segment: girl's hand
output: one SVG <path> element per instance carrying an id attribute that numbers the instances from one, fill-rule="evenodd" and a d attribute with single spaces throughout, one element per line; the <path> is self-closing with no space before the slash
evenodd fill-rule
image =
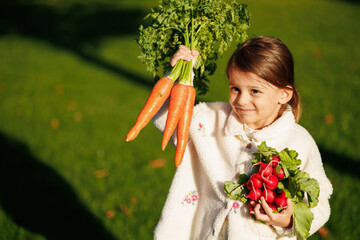
<path id="1" fill-rule="evenodd" d="M 292 225 L 293 204 L 291 199 L 287 199 L 287 208 L 286 208 L 279 213 L 273 213 L 273 210 L 269 207 L 264 198 L 265 197 L 261 197 L 260 199 L 262 204 L 257 203 L 259 204 L 257 204 L 253 201 L 249 203 L 254 206 L 254 212 L 250 212 L 251 214 L 255 214 L 256 219 L 260 220 L 266 223 L 266 224 L 278 226 L 283 227 L 291 227 Z M 261 204 L 262 206 L 263 210 L 261 209 Z"/>
<path id="2" fill-rule="evenodd" d="M 189 61 L 193 60 L 192 65 L 192 67 L 194 67 L 199 54 L 200 53 L 196 50 L 191 50 L 185 46 L 183 45 L 182 44 L 173 56 L 170 62 L 170 64 L 173 68 L 175 66 L 176 62 L 180 59 L 187 61 Z"/>

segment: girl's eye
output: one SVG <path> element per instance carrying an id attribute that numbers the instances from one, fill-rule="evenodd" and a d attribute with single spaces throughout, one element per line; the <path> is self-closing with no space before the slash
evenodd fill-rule
<path id="1" fill-rule="evenodd" d="M 256 94 L 260 93 L 260 91 L 255 89 L 253 89 L 252 88 L 251 93 Z"/>
<path id="2" fill-rule="evenodd" d="M 231 87 L 232 92 L 233 91 L 237 91 L 236 92 L 240 91 L 239 88 L 235 87 Z"/>

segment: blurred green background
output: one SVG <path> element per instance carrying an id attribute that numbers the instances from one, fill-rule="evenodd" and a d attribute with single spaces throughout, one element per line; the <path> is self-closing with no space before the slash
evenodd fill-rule
<path id="1" fill-rule="evenodd" d="M 139 27 L 150 8 L 158 4 L 157 0 L 7 0 L 0 2 L 0 240 L 49 239 L 153 239 L 153 230 L 159 218 L 175 168 L 173 163 L 174 147 L 169 147 L 163 152 L 160 147 L 161 135 L 150 123 L 133 142 L 125 143 L 125 135 L 133 124 L 153 85 L 152 78 L 138 59 L 139 51 L 135 41 Z M 360 129 L 357 124 L 360 116 L 360 65 L 360 6 L 359 1 L 321 0 L 286 1 L 247 0 L 252 17 L 249 36 L 266 35 L 279 37 L 291 50 L 295 59 L 297 85 L 302 96 L 304 111 L 300 122 L 313 136 L 319 145 L 327 174 L 333 184 L 334 192 L 331 201 L 332 213 L 322 232 L 314 234 L 310 239 L 357 239 L 360 235 L 359 218 L 360 181 L 359 177 L 360 161 L 358 154 L 360 147 Z M 198 96 L 198 101 L 228 101 L 227 81 L 224 70 L 232 49 L 218 61 L 218 70 L 211 78 L 210 91 L 204 96 Z"/>

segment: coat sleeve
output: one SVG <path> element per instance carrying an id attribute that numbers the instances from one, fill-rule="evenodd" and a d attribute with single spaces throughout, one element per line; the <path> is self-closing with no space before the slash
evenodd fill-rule
<path id="1" fill-rule="evenodd" d="M 190 239 L 195 239 L 195 237 L 191 237 L 198 232 L 194 222 L 196 222 L 195 216 L 197 211 L 198 211 L 202 196 L 199 187 L 199 180 L 201 173 L 194 145 L 191 139 L 189 139 L 187 144 L 182 163 L 176 170 L 165 204 L 162 211 L 161 217 L 154 231 L 154 239 L 159 240 L 164 240 L 171 239 L 175 240 Z M 169 103 L 169 98 L 158 112 L 153 118 L 153 121 L 156 128 L 163 132 L 165 127 Z M 172 144 L 176 145 L 176 130 L 170 140 Z"/>
<path id="2" fill-rule="evenodd" d="M 315 178 L 319 182 L 319 186 L 320 190 L 317 206 L 311 209 L 314 215 L 313 221 L 311 225 L 310 234 L 311 235 L 317 231 L 321 227 L 329 220 L 331 210 L 329 200 L 331 195 L 333 191 L 332 185 L 326 175 L 318 148 L 314 142 L 314 145 L 311 152 L 309 161 L 305 165 L 303 170 L 308 173 L 309 173 L 310 177 Z"/>
<path id="3" fill-rule="evenodd" d="M 161 217 L 154 231 L 154 239 L 159 240 L 166 240 L 171 239 L 175 240 L 192 239 L 195 231 L 194 227 L 195 215 L 199 206 L 199 203 L 201 199 L 201 195 L 198 188 L 196 175 L 195 173 L 199 172 L 197 161 L 192 160 L 190 154 L 193 150 L 191 140 L 185 153 L 183 162 L 176 170 L 166 201 L 161 214 Z"/>

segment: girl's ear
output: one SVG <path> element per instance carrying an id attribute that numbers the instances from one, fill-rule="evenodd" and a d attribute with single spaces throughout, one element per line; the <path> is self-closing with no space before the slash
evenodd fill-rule
<path id="1" fill-rule="evenodd" d="M 279 100 L 279 104 L 284 104 L 290 101 L 293 95 L 293 91 L 291 87 L 289 85 L 289 87 L 281 89 L 281 95 Z"/>

